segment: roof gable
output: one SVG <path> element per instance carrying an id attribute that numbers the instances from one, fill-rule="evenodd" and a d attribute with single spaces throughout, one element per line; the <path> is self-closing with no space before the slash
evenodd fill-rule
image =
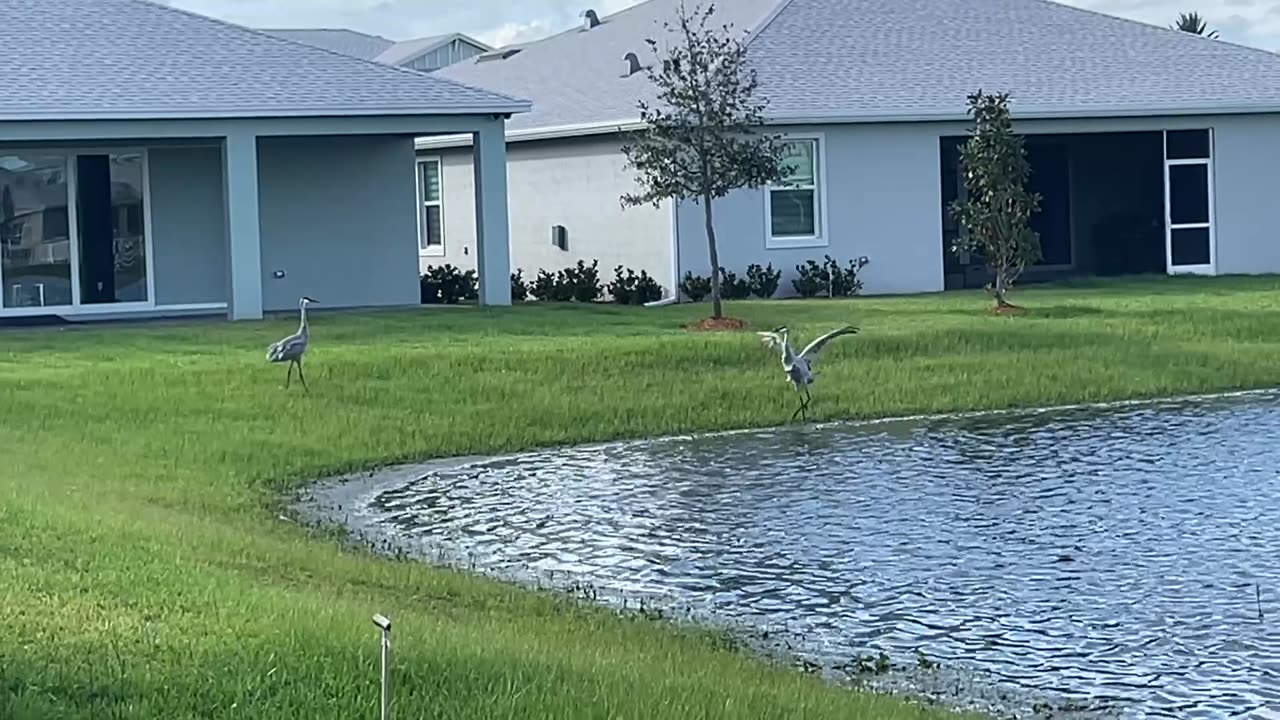
<path id="1" fill-rule="evenodd" d="M 0 0 L 0 44 L 12 62 L 21 62 L 22 72 L 6 75 L 7 92 L 0 96 L 0 120 L 47 119 L 256 117 L 520 112 L 528 107 L 523 101 L 427 75 L 358 59 L 145 0 Z M 66 62 L 66 58 L 92 59 L 92 62 Z"/>
<path id="2" fill-rule="evenodd" d="M 452 42 L 456 40 L 469 44 L 481 51 L 488 51 L 493 49 L 483 43 L 460 33 L 450 33 L 394 43 L 374 58 L 376 61 L 391 65 L 403 65 Z"/>

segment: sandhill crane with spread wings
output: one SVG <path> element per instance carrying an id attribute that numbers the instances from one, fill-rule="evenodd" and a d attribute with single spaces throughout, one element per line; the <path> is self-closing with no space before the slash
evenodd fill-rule
<path id="1" fill-rule="evenodd" d="M 782 368 L 797 391 L 803 393 L 801 404 L 790 419 L 794 420 L 798 415 L 807 420 L 806 411 L 810 401 L 809 385 L 813 383 L 816 376 L 814 366 L 818 352 L 832 339 L 844 335 L 858 333 L 858 327 L 846 326 L 827 333 L 810 342 L 798 355 L 789 342 L 789 332 L 787 326 L 780 326 L 772 331 L 758 332 L 764 345 L 781 350 Z"/>
<path id="2" fill-rule="evenodd" d="M 307 318 L 307 305 L 317 302 L 306 295 L 299 300 L 300 312 L 300 326 L 296 332 L 270 345 L 266 355 L 267 360 L 272 363 L 289 362 L 289 369 L 286 381 L 286 388 L 289 387 L 294 366 L 296 366 L 305 391 L 309 392 L 303 373 L 302 361 L 309 345 L 309 326 Z"/>

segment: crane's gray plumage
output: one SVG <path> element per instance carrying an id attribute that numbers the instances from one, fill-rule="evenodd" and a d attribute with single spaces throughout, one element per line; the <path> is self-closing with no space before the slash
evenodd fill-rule
<path id="1" fill-rule="evenodd" d="M 296 366 L 305 391 L 309 391 L 303 374 L 302 361 L 309 345 L 309 326 L 307 318 L 307 305 L 317 302 L 304 295 L 299 301 L 300 311 L 300 325 L 298 331 L 270 345 L 266 355 L 267 360 L 272 363 L 289 362 L 289 368 L 285 388 L 289 387 L 294 366 Z"/>
<path id="2" fill-rule="evenodd" d="M 804 392 L 800 407 L 793 413 L 792 420 L 798 415 L 805 416 L 810 399 L 808 386 L 814 382 L 816 375 L 814 369 L 818 353 L 828 342 L 839 336 L 858 333 L 858 327 L 846 326 L 827 333 L 810 342 L 800 353 L 796 353 L 789 341 L 789 332 L 787 326 L 781 326 L 772 331 L 758 332 L 764 345 L 781 351 L 781 363 L 788 380 L 798 392 Z"/>

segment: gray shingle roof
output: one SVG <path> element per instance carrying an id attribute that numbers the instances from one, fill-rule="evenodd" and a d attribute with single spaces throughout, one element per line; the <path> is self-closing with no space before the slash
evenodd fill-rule
<path id="1" fill-rule="evenodd" d="M 315 29 L 262 29 L 261 31 L 279 37 L 305 43 L 366 60 L 374 60 L 382 53 L 397 43 L 381 36 L 371 35 L 348 29 L 313 28 Z"/>
<path id="2" fill-rule="evenodd" d="M 0 0 L 0 71 L 7 91 L 0 93 L 0 120 L 43 119 L 242 117 L 519 112 L 527 106 L 520 100 L 420 73 L 368 62 L 144 0 Z"/>
<path id="3" fill-rule="evenodd" d="M 477 63 L 469 60 L 452 64 L 435 71 L 434 75 L 531 99 L 534 104 L 532 112 L 513 117 L 508 126 L 510 130 L 637 118 L 636 100 L 649 94 L 648 82 L 642 74 L 621 78 L 626 53 L 635 52 L 645 63 L 652 56 L 644 39 L 661 36 L 663 21 L 673 18 L 679 0 L 652 0 L 603 18 L 601 24 L 585 32 L 576 28 L 527 45 L 511 58 Z M 779 0 L 724 0 L 717 4 L 717 18 L 722 22 L 731 22 L 737 30 L 748 31 L 764 19 Z"/>
<path id="4" fill-rule="evenodd" d="M 963 115 L 966 95 L 978 88 L 1012 93 L 1016 113 L 1070 114 L 1182 112 L 1207 107 L 1280 108 L 1280 55 L 1041 0 L 792 0 L 750 45 L 763 88 L 778 115 L 849 117 Z"/>
<path id="5" fill-rule="evenodd" d="M 966 94 L 978 89 L 1011 92 L 1018 114 L 1074 115 L 1280 109 L 1280 55 L 1039 0 L 727 0 L 717 5 L 719 16 L 741 29 L 760 29 L 751 40 L 750 56 L 771 104 L 771 115 L 780 120 L 831 120 L 963 118 Z M 636 100 L 650 96 L 643 75 L 622 78 L 623 55 L 630 50 L 647 59 L 643 39 L 659 35 L 662 20 L 672 18 L 677 0 L 651 0 L 612 16 L 590 31 L 571 30 L 532 44 L 511 58 L 480 63 L 465 61 L 436 71 L 439 76 L 531 99 L 535 109 L 510 121 L 511 131 L 636 119 Z"/>

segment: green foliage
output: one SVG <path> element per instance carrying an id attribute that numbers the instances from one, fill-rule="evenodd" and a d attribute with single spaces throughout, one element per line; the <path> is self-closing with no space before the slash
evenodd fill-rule
<path id="1" fill-rule="evenodd" d="M 573 288 L 567 281 L 563 270 L 552 273 L 544 269 L 540 269 L 530 288 L 531 295 L 538 300 L 545 302 L 567 302 L 573 300 Z"/>
<path id="2" fill-rule="evenodd" d="M 623 207 L 650 204 L 657 208 L 665 200 L 697 200 L 703 208 L 711 269 L 720 267 L 714 229 L 712 201 L 740 188 L 753 188 L 783 181 L 790 170 L 783 164 L 783 143 L 778 135 L 759 132 L 764 125 L 767 100 L 757 95 L 759 81 L 747 60 L 747 46 L 729 24 L 717 27 L 713 24 L 714 4 L 687 9 L 683 2 L 678 5 L 676 23 L 664 23 L 664 29 L 675 37 L 663 41 L 646 39 L 655 61 L 644 72 L 656 95 L 656 102 L 640 101 L 637 106 L 644 129 L 631 134 L 622 148 L 629 169 L 635 172 L 638 189 L 621 197 Z M 711 291 L 715 317 L 722 317 L 719 276 L 713 273 Z"/>
<path id="3" fill-rule="evenodd" d="M 800 297 L 810 298 L 822 295 L 833 298 L 854 296 L 860 294 L 863 284 L 858 272 L 869 263 L 869 259 L 865 256 L 850 260 L 847 266 L 843 266 L 830 255 L 825 255 L 822 263 L 812 260 L 796 266 L 797 277 L 792 280 L 793 287 Z"/>
<path id="4" fill-rule="evenodd" d="M 1214 39 L 1218 37 L 1218 31 L 1207 31 L 1207 22 L 1197 11 L 1180 13 L 1177 20 L 1170 28 L 1191 34 L 1200 35 Z"/>
<path id="5" fill-rule="evenodd" d="M 631 305 L 641 305 L 661 299 L 662 295 L 662 286 L 642 269 L 638 275 L 634 270 L 618 265 L 615 269 L 615 277 L 608 287 L 609 294 L 615 303 Z"/>
<path id="6" fill-rule="evenodd" d="M 796 266 L 797 277 L 792 280 L 792 287 L 801 298 L 811 298 L 829 290 L 830 286 L 830 276 L 829 267 L 810 259 L 804 263 Z"/>
<path id="7" fill-rule="evenodd" d="M 420 277 L 420 299 L 422 304 L 456 304 L 463 300 L 475 300 L 478 296 L 478 280 L 475 270 L 462 271 L 449 263 L 442 266 L 430 266 Z"/>
<path id="8" fill-rule="evenodd" d="M 828 292 L 828 297 L 848 297 L 858 295 L 862 290 L 863 282 L 859 276 L 860 270 L 869 263 L 869 259 L 865 256 L 850 260 L 847 266 L 843 267 L 829 255 L 825 255 L 825 264 L 830 284 Z"/>
<path id="9" fill-rule="evenodd" d="M 746 273 L 747 280 L 751 294 L 760 299 L 769 299 L 775 295 L 779 286 L 782 272 L 773 268 L 771 263 L 764 267 L 752 262 L 747 268 Z"/>
<path id="10" fill-rule="evenodd" d="M 722 267 L 720 268 L 721 278 L 721 286 L 722 296 L 727 299 L 734 300 L 748 299 L 751 295 L 751 287 L 749 281 L 745 279 L 739 279 L 736 274 Z"/>
<path id="11" fill-rule="evenodd" d="M 598 260 L 593 259 L 590 265 L 579 259 L 575 265 L 563 270 L 563 283 L 567 285 L 571 298 L 578 302 L 593 302 L 601 298 L 603 291 L 598 270 Z"/>
<path id="12" fill-rule="evenodd" d="M 523 279 L 523 269 L 517 269 L 511 276 L 511 293 L 513 302 L 521 302 L 526 300 L 530 293 L 529 283 Z"/>
<path id="13" fill-rule="evenodd" d="M 712 282 L 710 278 L 698 275 L 694 275 L 691 271 L 687 271 L 684 276 L 680 284 L 680 290 L 690 301 L 695 303 L 700 302 L 711 294 L 711 290 Z"/>
<path id="14" fill-rule="evenodd" d="M 980 90 L 968 97 L 969 111 L 975 122 L 971 137 L 961 148 L 961 161 L 967 196 L 952 203 L 951 210 L 958 223 L 967 230 L 954 242 L 953 251 L 975 253 L 983 257 L 994 276 L 994 293 L 998 307 L 1006 304 L 1006 291 L 1028 266 L 1042 258 L 1039 237 L 1029 226 L 1030 217 L 1039 209 L 1039 195 L 1024 190 L 1031 168 L 1026 156 L 1022 137 L 1013 133 L 1007 93 L 987 94 Z"/>

